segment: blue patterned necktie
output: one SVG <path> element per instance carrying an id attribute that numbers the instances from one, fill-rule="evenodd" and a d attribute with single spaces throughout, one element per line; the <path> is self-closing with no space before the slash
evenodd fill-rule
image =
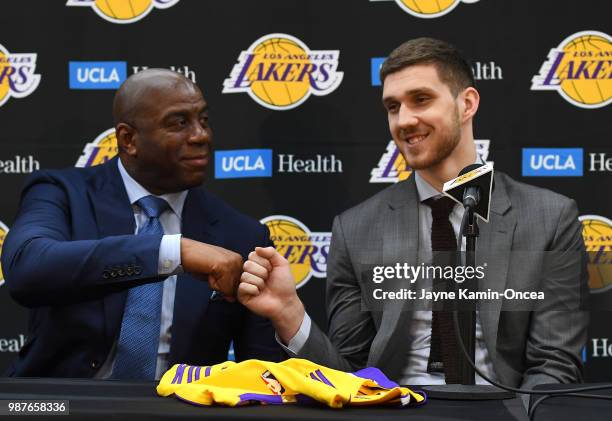
<path id="1" fill-rule="evenodd" d="M 124 312 L 120 334 L 117 346 L 117 352 L 112 377 L 116 379 L 154 379 L 156 367 L 160 333 L 161 309 L 163 290 L 163 282 L 153 282 L 129 289 Z M 138 229 L 137 235 L 146 234 L 161 234 L 165 233 L 158 217 L 170 207 L 165 200 L 150 195 L 142 198 L 136 202 L 148 218 L 147 222 Z"/>

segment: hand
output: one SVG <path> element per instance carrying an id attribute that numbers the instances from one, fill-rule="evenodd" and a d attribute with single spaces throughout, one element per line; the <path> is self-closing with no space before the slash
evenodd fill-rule
<path id="1" fill-rule="evenodd" d="M 280 339 L 286 344 L 297 332 L 303 320 L 305 312 L 304 307 L 297 294 L 294 279 L 291 273 L 288 261 L 284 258 L 272 247 L 263 248 L 257 247 L 254 252 L 249 253 L 249 258 L 243 265 L 244 272 L 241 277 L 237 295 L 239 301 L 252 312 L 270 319 Z"/>
<path id="2" fill-rule="evenodd" d="M 207 278 L 211 288 L 222 293 L 227 301 L 231 302 L 235 301 L 236 292 L 242 271 L 242 267 L 243 259 L 238 253 L 216 246 L 188 239 L 183 237 L 181 240 L 181 263 L 184 270 L 189 273 Z"/>

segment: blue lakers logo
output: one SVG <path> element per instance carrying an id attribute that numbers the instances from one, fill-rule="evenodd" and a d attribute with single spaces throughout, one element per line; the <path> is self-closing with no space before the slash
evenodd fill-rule
<path id="1" fill-rule="evenodd" d="M 7 49 L 0 44 L 0 106 L 7 102 L 10 97 L 21 98 L 28 96 L 38 87 L 40 80 L 40 75 L 34 73 L 36 68 L 37 54 L 33 53 L 9 53 Z"/>
<path id="2" fill-rule="evenodd" d="M 102 164 L 113 158 L 118 152 L 117 141 L 114 128 L 111 128 L 100 134 L 93 142 L 87 143 L 84 147 L 82 154 L 78 159 L 75 165 L 77 167 L 88 167 Z"/>
<path id="3" fill-rule="evenodd" d="M 4 241 L 7 234 L 9 230 L 7 226 L 3 223 L 0 220 L 0 257 L 1 255 Z M 1 266 L 0 267 L 0 286 L 1 286 L 5 283 L 4 278 Z"/>
<path id="4" fill-rule="evenodd" d="M 591 293 L 599 293 L 607 291 L 612 288 L 612 220 L 598 215 L 585 215 L 579 217 L 583 228 L 582 234 L 589 259 L 588 263 L 589 281 L 589 286 Z"/>
<path id="5" fill-rule="evenodd" d="M 571 35 L 561 42 L 558 47 L 551 49 L 538 74 L 533 77 L 531 90 L 549 90 L 556 91 L 566 100 L 576 106 L 589 109 L 604 107 L 612 102 L 612 37 L 604 33 L 596 31 L 583 31 Z"/>
<path id="6" fill-rule="evenodd" d="M 272 215 L 259 221 L 267 226 L 270 232 L 270 237 L 279 253 L 289 261 L 291 271 L 296 283 L 296 289 L 305 285 L 312 276 L 326 278 L 327 259 L 331 237 L 331 232 L 312 232 L 301 222 L 291 217 L 283 215 Z"/>
<path id="7" fill-rule="evenodd" d="M 480 0 L 370 0 L 371 2 L 386 1 L 395 1 L 402 10 L 416 17 L 423 18 L 436 18 L 448 14 L 460 4 L 458 3 L 474 3 Z"/>
<path id="8" fill-rule="evenodd" d="M 150 13 L 153 8 L 165 9 L 175 5 L 180 0 L 68 0 L 65 6 L 90 7 L 101 17 L 109 22 L 121 24 L 129 24 L 141 20 Z"/>
<path id="9" fill-rule="evenodd" d="M 242 52 L 229 77 L 224 82 L 223 93 L 247 93 L 251 98 L 264 107 L 276 110 L 286 110 L 294 108 L 302 104 L 310 95 L 323 96 L 332 92 L 341 84 L 344 73 L 337 71 L 339 60 L 339 50 L 310 50 L 301 40 L 286 34 L 269 34 L 255 41 L 247 50 Z"/>
<path id="10" fill-rule="evenodd" d="M 380 159 L 377 165 L 371 172 L 370 183 L 396 183 L 406 179 L 411 175 L 412 170 L 407 164 L 393 141 L 389 141 L 385 152 Z M 490 140 L 475 140 L 477 154 L 482 162 L 488 162 L 489 148 Z"/>

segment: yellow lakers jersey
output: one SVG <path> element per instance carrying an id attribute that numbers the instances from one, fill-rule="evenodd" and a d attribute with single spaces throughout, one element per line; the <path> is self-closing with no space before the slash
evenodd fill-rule
<path id="1" fill-rule="evenodd" d="M 174 395 L 181 400 L 200 405 L 210 405 L 214 404 L 236 406 L 254 403 L 268 404 L 308 403 L 320 402 L 334 408 L 340 408 L 347 405 L 369 405 L 380 404 L 402 406 L 412 406 L 423 404 L 426 398 L 423 392 L 416 393 L 391 381 L 377 368 L 370 367 L 354 373 L 347 373 L 322 366 L 303 359 L 294 358 L 278 363 L 256 360 L 248 360 L 238 363 L 229 361 L 224 363 L 205 367 L 182 364 L 175 365 L 163 375 L 156 392 L 161 396 Z"/>

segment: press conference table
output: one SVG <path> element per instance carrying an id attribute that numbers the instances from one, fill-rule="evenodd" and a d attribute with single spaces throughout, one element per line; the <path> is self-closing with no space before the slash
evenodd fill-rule
<path id="1" fill-rule="evenodd" d="M 217 407 L 197 407 L 172 398 L 161 398 L 156 395 L 154 382 L 131 382 L 104 380 L 21 378 L 0 378 L 0 400 L 69 400 L 70 418 L 81 420 L 152 420 L 197 418 L 205 420 L 268 420 L 272 419 L 315 420 L 330 419 L 348 421 L 377 419 L 377 421 L 402 419 L 436 421 L 476 420 L 513 421 L 524 421 L 528 418 L 520 398 L 501 401 L 455 401 L 430 399 L 425 405 L 415 408 L 346 408 L 338 410 L 315 406 L 249 406 L 237 408 Z M 612 420 L 612 402 L 608 401 L 556 397 L 548 400 L 538 407 L 535 419 L 560 421 L 593 420 Z M 608 389 L 602 393 L 610 395 L 612 390 Z M 37 416 L 32 419 L 42 419 Z"/>

